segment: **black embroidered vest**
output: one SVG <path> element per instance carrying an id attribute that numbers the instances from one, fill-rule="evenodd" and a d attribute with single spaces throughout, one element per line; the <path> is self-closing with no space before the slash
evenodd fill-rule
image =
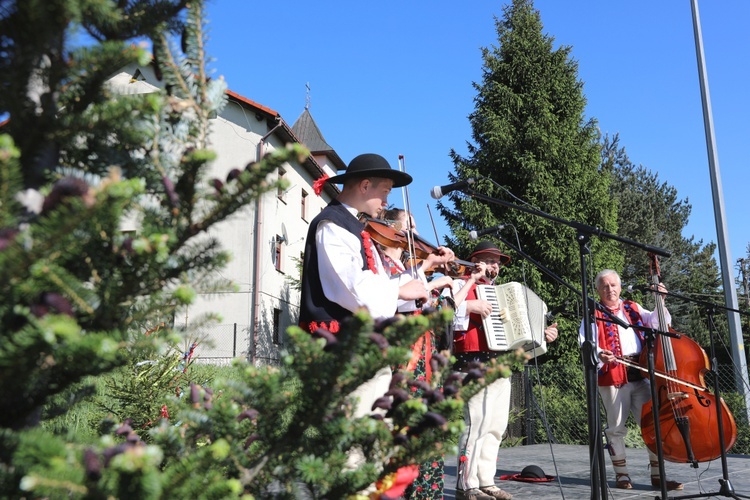
<path id="1" fill-rule="evenodd" d="M 318 225 L 324 221 L 330 221 L 350 232 L 361 240 L 361 235 L 364 225 L 348 211 L 346 207 L 335 199 L 317 216 L 313 219 L 308 230 L 305 246 L 302 273 L 301 306 L 299 324 L 306 329 L 312 324 L 339 322 L 352 315 L 352 312 L 329 300 L 324 296 L 318 264 L 318 256 L 315 237 Z M 364 246 L 361 250 L 364 270 L 368 269 Z"/>

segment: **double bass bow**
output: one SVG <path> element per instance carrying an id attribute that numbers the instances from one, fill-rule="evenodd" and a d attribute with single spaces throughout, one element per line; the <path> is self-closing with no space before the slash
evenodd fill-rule
<path id="1" fill-rule="evenodd" d="M 657 335 L 654 344 L 654 367 L 656 372 L 664 375 L 655 378 L 657 401 L 656 411 L 652 400 L 644 404 L 641 417 L 641 429 L 644 442 L 652 452 L 657 453 L 654 410 L 658 416 L 663 453 L 666 460 L 679 463 L 690 463 L 697 468 L 697 463 L 714 460 L 734 445 L 737 437 L 737 427 L 733 416 L 724 401 L 708 391 L 704 378 L 710 367 L 707 354 L 695 341 L 683 335 L 675 339 L 664 335 Z M 663 294 L 658 292 L 660 281 L 658 257 L 651 253 L 651 276 L 660 328 L 675 332 L 667 323 Z M 639 360 L 642 367 L 648 367 L 648 349 L 644 349 Z M 721 418 L 727 442 L 722 442 L 721 435 L 718 431 L 718 417 Z"/>

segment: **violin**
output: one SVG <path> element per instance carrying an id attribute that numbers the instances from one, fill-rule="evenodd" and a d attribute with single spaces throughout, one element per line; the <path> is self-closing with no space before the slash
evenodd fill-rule
<path id="1" fill-rule="evenodd" d="M 434 269 L 425 272 L 426 275 L 430 275 L 437 271 L 437 272 L 441 272 L 447 276 L 454 278 L 460 278 L 471 272 L 476 266 L 476 264 L 472 262 L 456 259 Z"/>
<path id="2" fill-rule="evenodd" d="M 656 433 L 655 414 L 658 418 L 663 452 L 665 460 L 681 463 L 691 463 L 697 468 L 697 463 L 714 460 L 734 445 L 737 437 L 737 427 L 733 416 L 723 400 L 708 392 L 704 378 L 710 367 L 707 353 L 693 340 L 684 336 L 676 339 L 657 334 L 653 350 L 655 371 L 662 375 L 655 379 L 657 402 L 648 401 L 643 406 L 641 420 L 643 441 L 651 451 L 656 453 Z M 658 291 L 660 281 L 657 256 L 650 253 L 655 298 L 660 328 L 667 328 L 664 298 Z M 647 349 L 643 349 L 639 363 L 644 369 L 648 367 Z M 719 426 L 726 431 L 726 442 L 722 442 Z M 670 326 L 668 331 L 675 332 Z"/>
<path id="3" fill-rule="evenodd" d="M 383 247 L 392 248 L 399 248 L 403 250 L 405 255 L 409 255 L 412 251 L 423 258 L 427 258 L 431 253 L 437 253 L 437 248 L 428 244 L 414 235 L 398 229 L 391 223 L 384 220 L 373 218 L 363 213 L 359 219 L 364 223 L 364 229 L 370 236 L 374 240 Z M 416 300 L 415 304 L 417 308 L 422 308 L 422 300 Z M 416 267 L 412 266 L 412 273 L 414 276 Z"/>
<path id="4" fill-rule="evenodd" d="M 461 278 L 473 273 L 477 269 L 478 264 L 474 262 L 460 260 L 456 259 L 447 263 L 441 267 L 445 275 L 455 278 Z M 494 280 L 498 275 L 498 273 L 492 269 L 486 268 L 484 275 L 487 280 Z"/>
<path id="5" fill-rule="evenodd" d="M 387 220 L 373 218 L 363 214 L 360 219 L 365 225 L 364 230 L 368 232 L 373 240 L 385 247 L 392 248 L 400 248 L 404 251 L 405 265 L 411 264 L 411 267 L 418 267 L 429 255 L 438 253 L 438 247 L 432 244 L 413 232 L 408 233 Z M 474 263 L 457 259 L 447 262 L 444 266 L 446 275 L 453 277 L 463 277 L 467 271 L 475 267 Z M 427 276 L 434 273 L 435 269 L 424 272 Z M 415 255 L 410 254 L 413 249 Z"/>
<path id="6" fill-rule="evenodd" d="M 384 247 L 393 248 L 400 248 L 406 251 L 410 251 L 410 238 L 412 241 L 416 258 L 424 259 L 431 254 L 437 253 L 437 247 L 431 245 L 414 234 L 407 235 L 405 231 L 395 228 L 393 224 L 387 221 L 370 217 L 371 216 L 363 215 L 359 219 L 365 224 L 364 230 L 368 232 L 371 238 Z"/>

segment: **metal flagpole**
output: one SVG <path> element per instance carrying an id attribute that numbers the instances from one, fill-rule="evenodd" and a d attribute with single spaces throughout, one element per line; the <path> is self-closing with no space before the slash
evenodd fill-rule
<path id="1" fill-rule="evenodd" d="M 714 132 L 712 115 L 708 84 L 703 51 L 703 47 L 697 0 L 691 0 L 694 33 L 704 119 L 704 125 L 708 154 L 709 168 L 718 241 L 718 246 L 725 299 L 728 309 L 738 309 L 737 296 L 733 278 L 728 236 L 726 228 L 724 204 Z M 750 397 L 746 384 L 748 374 L 739 313 L 727 310 L 733 361 L 736 368 L 735 375 L 737 389 L 744 397 L 746 414 L 750 419 Z"/>

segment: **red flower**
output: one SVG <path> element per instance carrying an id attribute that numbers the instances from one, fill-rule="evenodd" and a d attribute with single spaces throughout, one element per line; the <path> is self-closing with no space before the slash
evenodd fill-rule
<path id="1" fill-rule="evenodd" d="M 463 462 L 462 463 L 467 461 L 468 459 L 466 455 L 462 455 L 459 460 L 461 461 L 459 462 Z"/>
<path id="2" fill-rule="evenodd" d="M 324 173 L 322 176 L 313 183 L 313 190 L 316 195 L 320 196 L 321 193 L 323 189 L 325 182 L 329 179 L 328 175 Z"/>
<path id="3" fill-rule="evenodd" d="M 415 479 L 419 476 L 419 467 L 416 465 L 409 465 L 400 468 L 394 473 L 387 476 L 377 483 L 378 492 L 383 490 L 380 488 L 387 488 L 380 496 L 381 500 L 391 499 L 395 499 L 402 496 L 407 487 L 412 484 Z"/>
<path id="4" fill-rule="evenodd" d="M 169 419 L 169 415 L 167 405 L 163 405 L 161 408 L 161 417 L 164 418 Z"/>
<path id="5" fill-rule="evenodd" d="M 335 320 L 331 320 L 327 326 L 326 322 L 320 322 L 320 323 L 313 321 L 308 323 L 304 323 L 300 324 L 301 328 L 308 330 L 309 333 L 315 334 L 321 328 L 333 334 L 338 333 L 340 329 L 340 324 Z"/>
<path id="6" fill-rule="evenodd" d="M 370 235 L 367 231 L 362 231 L 361 235 L 362 237 L 364 250 L 367 260 L 368 269 L 372 271 L 373 273 L 377 273 L 377 269 L 375 263 L 373 255 L 371 242 Z"/>

